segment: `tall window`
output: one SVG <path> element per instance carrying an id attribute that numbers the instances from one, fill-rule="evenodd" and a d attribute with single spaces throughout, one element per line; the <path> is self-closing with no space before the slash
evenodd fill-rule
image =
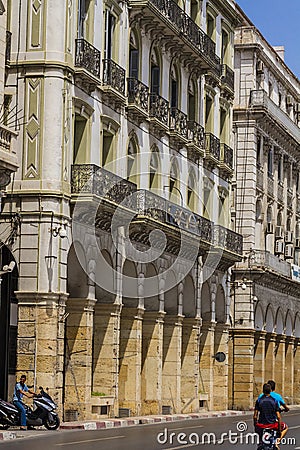
<path id="1" fill-rule="evenodd" d="M 283 181 L 283 161 L 281 156 L 279 154 L 278 159 L 278 165 L 277 169 L 278 173 L 278 181 L 281 182 Z"/>
<path id="2" fill-rule="evenodd" d="M 268 154 L 268 176 L 272 176 L 273 174 L 273 149 L 269 149 Z"/>
<path id="3" fill-rule="evenodd" d="M 207 35 L 212 39 L 214 38 L 215 22 L 213 17 L 209 14 L 207 14 Z"/>
<path id="4" fill-rule="evenodd" d="M 192 211 L 195 211 L 196 205 L 196 197 L 195 186 L 196 188 L 195 176 L 192 170 L 189 175 L 188 181 L 187 192 L 187 203 L 189 207 Z"/>
<path id="5" fill-rule="evenodd" d="M 199 25 L 199 11 L 200 13 L 199 2 L 196 0 L 191 0 L 191 11 L 190 15 L 193 21 Z"/>
<path id="6" fill-rule="evenodd" d="M 220 142 L 228 144 L 229 142 L 229 137 L 227 131 L 227 113 L 226 109 L 222 108 L 220 110 Z"/>
<path id="7" fill-rule="evenodd" d="M 104 166 L 112 162 L 113 158 L 113 136 L 110 132 L 105 130 L 104 132 L 103 130 L 102 141 L 102 166 Z"/>
<path id="8" fill-rule="evenodd" d="M 152 149 L 150 160 L 150 166 L 149 183 L 150 189 L 158 189 L 159 187 L 159 180 L 160 176 L 159 171 L 160 170 L 159 165 L 159 152 L 156 146 Z"/>
<path id="9" fill-rule="evenodd" d="M 228 56 L 229 41 L 229 37 L 228 33 L 224 30 L 222 30 L 222 40 L 221 55 L 221 59 L 224 64 L 228 64 Z"/>
<path id="10" fill-rule="evenodd" d="M 139 177 L 138 158 L 138 147 L 136 142 L 134 138 L 131 138 L 128 145 L 127 156 L 127 179 L 132 182 L 137 184 L 138 182 Z"/>
<path id="11" fill-rule="evenodd" d="M 175 159 L 173 159 L 171 166 L 169 182 L 169 196 L 171 201 L 178 204 L 180 201 L 181 197 L 180 193 L 179 176 L 179 172 L 177 163 Z"/>
<path id="12" fill-rule="evenodd" d="M 159 96 L 160 92 L 160 65 L 159 60 L 158 53 L 156 49 L 154 49 L 151 54 L 151 58 L 150 71 L 151 69 L 150 78 L 150 87 L 151 93 L 158 94 Z"/>
<path id="13" fill-rule="evenodd" d="M 205 108 L 205 127 L 208 133 L 209 132 L 213 132 L 213 102 L 212 98 L 208 95 L 206 95 Z"/>
<path id="14" fill-rule="evenodd" d="M 79 114 L 75 114 L 74 131 L 74 139 L 73 160 L 74 164 L 81 164 L 86 162 L 87 135 L 87 119 Z"/>
<path id="15" fill-rule="evenodd" d="M 189 83 L 188 90 L 188 120 L 192 121 L 196 121 L 197 120 L 196 113 L 196 108 L 197 90 L 196 81 L 191 79 Z"/>
<path id="16" fill-rule="evenodd" d="M 91 0 L 79 0 L 78 11 L 78 38 L 86 38 L 87 34 L 87 30 L 86 28 L 87 24 L 88 12 L 90 1 Z"/>
<path id="17" fill-rule="evenodd" d="M 105 33 L 104 46 L 105 44 L 104 51 L 104 59 L 112 59 L 113 55 L 114 38 L 115 24 L 115 18 L 112 13 L 108 10 L 105 10 Z"/>
<path id="18" fill-rule="evenodd" d="M 256 146 L 256 162 L 258 167 L 262 166 L 261 165 L 261 151 L 262 139 L 260 135 L 258 133 L 257 137 Z"/>
<path id="19" fill-rule="evenodd" d="M 139 50 L 138 41 L 136 35 L 132 32 L 130 36 L 129 58 L 129 77 L 132 78 L 139 79 Z"/>
<path id="20" fill-rule="evenodd" d="M 176 65 L 172 65 L 172 67 L 170 73 L 170 104 L 171 108 L 178 108 L 179 102 L 179 85 L 180 77 L 178 68 Z"/>

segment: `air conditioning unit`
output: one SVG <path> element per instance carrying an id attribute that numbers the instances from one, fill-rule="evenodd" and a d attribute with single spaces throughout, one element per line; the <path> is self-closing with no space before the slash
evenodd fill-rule
<path id="1" fill-rule="evenodd" d="M 287 95 L 286 100 L 287 107 L 288 106 L 292 106 L 294 102 L 293 99 L 294 98 L 290 95 Z"/>
<path id="2" fill-rule="evenodd" d="M 296 249 L 300 249 L 300 238 L 296 238 L 295 243 L 295 247 Z"/>
<path id="3" fill-rule="evenodd" d="M 263 74 L 264 72 L 264 65 L 262 61 L 258 61 L 257 63 L 256 70 L 258 74 Z"/>
<path id="4" fill-rule="evenodd" d="M 284 242 L 282 241 L 277 241 L 275 244 L 275 254 L 279 255 L 284 253 Z"/>
<path id="5" fill-rule="evenodd" d="M 285 243 L 289 243 L 289 244 L 293 243 L 293 232 L 291 231 L 287 231 L 285 234 Z"/>
<path id="6" fill-rule="evenodd" d="M 292 245 L 288 245 L 284 247 L 286 248 L 285 249 L 284 254 L 286 259 L 293 258 L 293 254 L 294 250 Z"/>
<path id="7" fill-rule="evenodd" d="M 282 226 L 276 226 L 275 231 L 275 239 L 283 239 L 283 235 L 284 235 Z"/>
<path id="8" fill-rule="evenodd" d="M 266 234 L 274 234 L 274 224 L 272 223 L 267 223 Z"/>

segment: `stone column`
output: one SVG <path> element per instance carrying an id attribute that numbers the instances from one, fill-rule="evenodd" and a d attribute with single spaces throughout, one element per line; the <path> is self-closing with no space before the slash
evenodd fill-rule
<path id="1" fill-rule="evenodd" d="M 214 408 L 213 402 L 214 396 L 214 381 L 213 366 L 214 344 L 215 322 L 208 322 L 204 321 L 201 327 L 199 355 L 200 355 L 199 366 L 199 372 L 200 378 L 199 389 L 200 395 L 208 395 L 208 409 L 211 410 Z"/>
<path id="2" fill-rule="evenodd" d="M 213 382 L 214 386 L 213 399 L 214 410 L 228 409 L 228 343 L 229 339 L 228 326 L 222 323 L 217 323 L 215 328 L 214 341 L 214 349 L 213 356 L 218 352 L 223 352 L 226 356 L 225 362 L 219 362 L 214 358 L 212 358 L 213 362 Z"/>
<path id="3" fill-rule="evenodd" d="M 172 413 L 179 413 L 181 409 L 181 395 L 180 391 L 181 385 L 181 357 L 182 335 L 182 324 L 183 316 L 178 315 L 176 316 L 166 315 L 164 322 L 163 339 L 163 357 L 162 380 L 162 406 L 172 406 Z"/>
<path id="4" fill-rule="evenodd" d="M 285 388 L 285 372 L 286 368 L 285 359 L 285 335 L 276 335 L 275 341 L 274 358 L 275 359 L 274 364 L 274 379 L 276 383 L 276 388 L 277 392 L 284 394 Z"/>
<path id="5" fill-rule="evenodd" d="M 80 420 L 89 418 L 91 413 L 90 409 L 91 405 L 92 379 L 92 354 L 93 332 L 93 319 L 94 307 L 96 300 L 83 298 L 70 298 L 67 302 L 67 312 L 69 313 L 66 324 L 66 337 L 65 398 L 64 410 L 74 410 L 78 411 L 78 416 Z"/>
<path id="6" fill-rule="evenodd" d="M 241 328 L 239 329 L 233 329 L 233 409 L 244 409 L 246 410 L 253 407 L 253 359 L 254 337 L 254 329 Z"/>
<path id="7" fill-rule="evenodd" d="M 140 308 L 135 308 L 123 307 L 121 313 L 120 336 L 119 365 L 119 407 L 129 408 L 132 415 L 140 415 L 141 411 L 141 369 L 142 347 L 142 320 L 144 309 Z"/>
<path id="8" fill-rule="evenodd" d="M 294 404 L 294 355 L 293 353 L 295 338 L 287 335 L 285 343 L 285 369 L 284 392 L 281 394 L 285 397 L 288 404 Z"/>
<path id="9" fill-rule="evenodd" d="M 163 321 L 165 314 L 164 312 L 145 312 L 143 318 L 142 349 L 142 377 L 141 384 L 142 406 L 142 415 L 162 414 L 162 366 L 163 344 Z"/>
<path id="10" fill-rule="evenodd" d="M 275 375 L 274 376 L 275 364 L 275 346 L 276 334 L 274 333 L 268 333 L 266 334 L 265 345 L 265 380 L 274 379 Z"/>
<path id="11" fill-rule="evenodd" d="M 199 408 L 199 347 L 200 325 L 200 319 L 190 318 L 184 318 L 183 321 L 182 333 L 181 378 L 181 400 L 182 404 L 181 411 L 183 413 L 196 412 Z"/>
<path id="12" fill-rule="evenodd" d="M 300 376 L 300 347 L 299 342 L 300 342 L 299 338 L 296 338 L 295 340 L 293 352 L 294 360 L 294 380 L 295 380 L 293 396 L 294 394 L 294 404 L 300 404 L 300 382 L 299 384 Z"/>
<path id="13" fill-rule="evenodd" d="M 17 355 L 17 377 L 24 372 L 27 376 L 27 380 L 28 384 L 34 384 L 34 389 L 38 390 L 38 386 L 49 387 L 49 392 L 59 407 L 60 415 L 62 411 L 63 397 L 64 346 L 65 310 L 65 304 L 68 294 L 58 293 L 20 292 L 15 292 L 18 299 L 18 332 Z"/>
<path id="14" fill-rule="evenodd" d="M 119 363 L 119 345 L 120 323 L 120 314 L 121 306 L 118 304 L 102 304 L 97 302 L 95 306 L 94 321 L 93 375 L 93 382 L 92 391 L 104 393 L 107 396 L 113 396 L 114 403 L 109 415 L 114 417 L 118 415 L 118 385 Z"/>
<path id="15" fill-rule="evenodd" d="M 254 401 L 262 392 L 262 387 L 266 380 L 265 373 L 265 345 L 266 331 L 260 331 L 255 333 L 253 355 L 254 353 L 254 366 L 253 385 Z"/>

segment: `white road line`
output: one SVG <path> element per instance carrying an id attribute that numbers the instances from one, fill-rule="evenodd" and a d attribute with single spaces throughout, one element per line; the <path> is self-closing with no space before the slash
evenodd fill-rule
<path id="1" fill-rule="evenodd" d="M 177 450 L 179 449 L 191 447 L 196 445 L 198 444 L 186 444 L 181 446 L 175 447 L 167 448 L 164 450 Z"/>
<path id="2" fill-rule="evenodd" d="M 170 432 L 174 430 L 189 429 L 202 428 L 205 426 L 201 425 L 199 426 L 187 427 L 173 428 L 169 428 L 169 430 Z M 167 428 L 166 426 L 165 428 Z"/>
<path id="3" fill-rule="evenodd" d="M 300 425 L 296 426 L 288 426 L 289 431 L 291 429 L 295 429 L 300 428 Z"/>
<path id="4" fill-rule="evenodd" d="M 125 436 L 114 436 L 116 437 L 111 437 L 101 438 L 86 440 L 78 441 L 74 441 L 65 443 L 61 443 L 55 445 L 57 446 L 62 446 L 76 444 L 84 444 L 90 442 L 100 441 L 105 440 L 118 439 L 125 438 Z"/>

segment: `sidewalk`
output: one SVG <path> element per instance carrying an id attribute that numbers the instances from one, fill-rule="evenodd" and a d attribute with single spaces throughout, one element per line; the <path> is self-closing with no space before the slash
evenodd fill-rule
<path id="1" fill-rule="evenodd" d="M 252 411 L 240 411 L 229 410 L 225 411 L 212 411 L 210 412 L 206 411 L 197 413 L 168 415 L 159 415 L 122 418 L 71 422 L 65 422 L 61 423 L 60 430 L 86 430 L 107 429 L 117 427 L 121 427 L 134 426 L 144 424 L 164 423 L 169 422 L 186 420 L 201 419 L 232 416 L 239 416 L 248 414 L 252 414 Z M 36 430 L 32 430 L 24 432 L 20 430 L 9 430 L 0 432 L 0 440 L 7 440 L 32 436 L 42 431 L 44 432 L 53 433 L 53 431 L 48 431 L 43 427 L 37 427 Z"/>

